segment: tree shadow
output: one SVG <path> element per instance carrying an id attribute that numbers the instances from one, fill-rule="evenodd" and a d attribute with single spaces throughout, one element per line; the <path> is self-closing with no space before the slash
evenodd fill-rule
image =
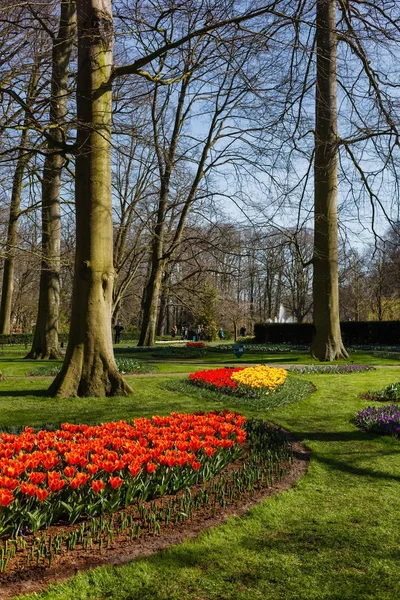
<path id="1" fill-rule="evenodd" d="M 290 428 L 291 433 L 298 439 L 310 441 L 329 442 L 347 442 L 360 441 L 360 442 L 368 440 L 373 441 L 383 436 L 368 434 L 360 430 L 350 431 L 340 431 L 336 432 L 326 431 L 296 431 L 295 428 Z"/>
<path id="2" fill-rule="evenodd" d="M 53 400 L 53 398 L 50 398 L 47 393 L 47 389 L 42 389 L 20 390 L 9 390 L 9 391 L 2 389 L 0 392 L 0 398 L 15 397 L 27 397 L 32 396 L 37 397 L 41 397 L 44 399 L 48 399 Z"/>
<path id="3" fill-rule="evenodd" d="M 339 526 L 324 527 L 306 518 L 301 529 L 295 526 L 290 530 L 277 532 L 261 525 L 258 531 L 252 530 L 252 535 L 245 535 L 244 530 L 242 535 L 234 535 L 229 533 L 221 539 L 213 539 L 211 544 L 186 544 L 173 547 L 168 550 L 140 560 L 154 565 L 158 568 L 176 569 L 199 568 L 211 578 L 214 570 L 223 569 L 223 579 L 230 584 L 247 587 L 257 586 L 260 581 L 269 581 L 269 585 L 277 584 L 281 589 L 285 589 L 285 580 L 281 578 L 285 570 L 284 565 L 280 573 L 277 557 L 285 565 L 285 557 L 302 557 L 302 562 L 308 560 L 316 564 L 322 554 L 322 562 L 329 571 L 315 569 L 314 578 L 321 582 L 326 576 L 333 581 L 337 580 L 338 570 L 343 567 L 347 582 L 350 576 L 356 582 L 360 597 L 364 597 L 364 583 L 358 576 L 367 567 L 361 561 L 357 572 L 349 573 L 347 560 L 350 553 L 356 557 L 355 549 L 360 540 L 356 522 L 349 521 L 355 526 L 353 530 Z M 379 561 L 397 561 L 400 556 L 399 547 L 390 548 L 377 544 L 369 549 L 370 556 Z M 227 546 L 229 538 L 240 553 L 232 552 L 231 568 L 226 560 L 230 552 Z M 261 564 L 265 567 L 263 556 L 276 557 L 271 560 L 271 568 L 260 569 Z M 329 556 L 333 551 L 337 562 L 330 570 Z M 252 559 L 239 561 L 244 552 L 252 552 Z M 331 594 L 323 596 L 335 600 L 340 597 L 334 588 Z M 249 516 L 243 516 L 241 520 L 242 524 Z M 260 556 L 259 563 L 254 557 Z"/>
<path id="4" fill-rule="evenodd" d="M 317 452 L 312 452 L 312 459 L 328 466 L 332 469 L 358 476 L 381 480 L 394 481 L 400 481 L 400 475 L 375 470 L 363 467 L 359 467 L 352 464 L 347 461 L 325 457 Z M 384 455 L 397 454 L 399 452 L 395 451 L 393 452 L 378 453 Z M 363 458 L 365 458 L 364 454 Z"/>

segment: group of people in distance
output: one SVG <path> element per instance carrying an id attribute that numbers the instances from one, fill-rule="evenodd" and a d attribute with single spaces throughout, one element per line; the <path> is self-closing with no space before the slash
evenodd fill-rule
<path id="1" fill-rule="evenodd" d="M 204 340 L 207 338 L 206 337 L 203 326 L 198 326 L 197 328 L 193 330 L 193 335 L 195 335 L 198 341 Z M 182 340 L 188 340 L 189 338 L 189 327 L 185 326 L 182 326 L 181 332 Z M 171 335 L 174 339 L 175 338 L 178 332 L 178 330 L 176 326 L 174 326 L 171 331 Z"/>
<path id="2" fill-rule="evenodd" d="M 124 328 L 119 320 L 114 327 L 115 338 L 114 339 L 115 344 L 120 343 L 121 339 L 121 334 Z M 195 336 L 197 341 L 206 340 L 206 333 L 203 326 L 199 325 L 195 330 Z M 189 329 L 187 326 L 183 326 L 181 331 L 183 340 L 189 340 Z M 177 326 L 173 326 L 171 330 L 171 335 L 173 339 L 178 335 L 178 330 Z M 248 329 L 244 326 L 240 328 L 240 336 L 245 337 Z M 221 327 L 218 332 L 218 336 L 220 340 L 224 340 L 225 334 Z"/>

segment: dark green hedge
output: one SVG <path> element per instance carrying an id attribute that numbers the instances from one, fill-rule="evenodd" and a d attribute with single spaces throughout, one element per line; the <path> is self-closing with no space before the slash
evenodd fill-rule
<path id="1" fill-rule="evenodd" d="M 386 346 L 391 345 L 396 346 L 400 344 L 400 321 L 364 321 L 362 322 L 341 322 L 341 327 L 342 335 L 345 345 L 382 345 Z M 255 343 L 267 343 L 278 344 L 282 343 L 295 344 L 311 344 L 314 331 L 314 325 L 309 323 L 256 323 L 254 329 Z"/>
<path id="2" fill-rule="evenodd" d="M 33 334 L 0 334 L 0 345 L 31 345 L 33 341 Z"/>
<path id="3" fill-rule="evenodd" d="M 30 346 L 33 342 L 33 333 L 29 334 L 0 334 L 0 345 L 25 345 Z M 136 332 L 123 331 L 121 335 L 121 341 L 130 341 L 134 340 L 136 344 L 138 337 Z M 65 348 L 68 341 L 68 334 L 60 333 L 59 336 L 59 342 L 63 344 Z M 114 338 L 114 331 L 113 336 Z"/>

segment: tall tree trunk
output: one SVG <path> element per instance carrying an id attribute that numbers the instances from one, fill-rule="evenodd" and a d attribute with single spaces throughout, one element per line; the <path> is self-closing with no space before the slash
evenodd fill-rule
<path id="1" fill-rule="evenodd" d="M 19 154 L 17 160 L 17 165 L 14 173 L 11 197 L 7 236 L 7 253 L 4 261 L 4 265 L 0 311 L 0 334 L 10 334 L 11 326 L 11 317 L 12 301 L 14 285 L 14 277 L 15 255 L 18 236 L 18 224 L 20 213 L 21 196 L 23 176 L 28 161 L 27 154 L 25 149 L 28 135 L 28 130 L 24 129 L 21 136 Z"/>
<path id="2" fill-rule="evenodd" d="M 169 284 L 170 272 L 166 269 L 163 274 L 162 281 L 162 288 L 160 298 L 159 308 L 156 331 L 157 335 L 163 335 L 170 331 L 166 328 L 166 324 L 169 320 L 167 317 L 167 313 L 169 310 Z"/>
<path id="3" fill-rule="evenodd" d="M 111 330 L 111 310 L 114 275 L 111 182 L 111 161 L 110 152 L 112 96 L 110 77 L 112 69 L 113 27 L 111 0 L 77 0 L 78 28 L 77 127 L 77 144 L 79 155 L 76 164 L 75 196 L 76 204 L 76 252 L 72 306 L 69 341 L 62 369 L 49 389 L 50 394 L 57 397 L 82 396 L 103 396 L 124 395 L 132 391 L 118 371 L 114 361 Z"/>
<path id="4" fill-rule="evenodd" d="M 185 99 L 189 84 L 190 75 L 182 80 L 176 108 L 173 131 L 168 149 L 163 148 L 160 143 L 160 135 L 158 129 L 158 123 L 159 117 L 156 111 L 158 95 L 156 87 L 154 94 L 152 108 L 152 115 L 153 131 L 161 183 L 156 222 L 153 236 L 152 255 L 150 273 L 145 292 L 143 306 L 143 316 L 138 346 L 149 346 L 154 345 L 157 320 L 158 307 L 163 271 L 172 257 L 171 250 L 165 257 L 165 247 L 166 218 L 168 207 L 168 201 L 171 177 L 175 167 L 175 158 L 180 134 L 183 122 L 182 118 Z M 175 234 L 179 242 L 182 235 L 182 223 L 184 224 L 186 217 L 182 215 L 187 213 L 188 205 L 186 201 Z"/>
<path id="5" fill-rule="evenodd" d="M 161 336 L 165 334 L 166 309 L 168 299 L 164 293 L 161 293 L 158 314 L 157 325 L 156 330 L 156 334 L 157 336 Z"/>
<path id="6" fill-rule="evenodd" d="M 315 158 L 314 189 L 315 197 L 313 274 L 313 289 L 315 334 L 310 353 L 322 362 L 348 357 L 341 338 L 339 310 L 338 271 L 338 233 L 337 212 L 338 170 L 336 66 L 336 0 L 317 0 L 317 18 L 316 22 L 317 48 L 316 113 L 315 136 Z"/>
<path id="7" fill-rule="evenodd" d="M 155 256 L 153 256 L 151 273 L 146 287 L 143 308 L 143 320 L 138 343 L 138 346 L 151 346 L 155 344 L 155 337 L 157 321 L 159 296 L 161 287 L 164 263 Z M 156 248 L 153 252 L 157 252 Z"/>
<path id="8" fill-rule="evenodd" d="M 119 300 L 115 303 L 113 303 L 112 313 L 111 324 L 112 330 L 114 327 L 117 323 L 120 317 L 121 305 L 121 300 Z"/>
<path id="9" fill-rule="evenodd" d="M 12 300 L 14 284 L 14 276 L 15 254 L 18 237 L 18 224 L 20 213 L 21 198 L 23 186 L 23 176 L 30 157 L 27 147 L 30 117 L 26 113 L 20 140 L 16 168 L 14 173 L 11 197 L 9 218 L 7 236 L 7 254 L 4 261 L 4 265 L 1 300 L 0 307 L 0 334 L 9 334 L 11 327 L 11 318 Z M 35 59 L 28 85 L 26 100 L 27 107 L 31 107 L 36 91 L 39 79 L 39 69 L 40 59 Z"/>
<path id="10" fill-rule="evenodd" d="M 31 349 L 26 358 L 54 359 L 59 356 L 58 327 L 60 296 L 60 243 L 61 235 L 60 212 L 60 192 L 61 174 L 64 161 L 62 155 L 56 153 L 56 143 L 64 141 L 62 128 L 65 124 L 67 111 L 68 78 L 69 66 L 76 25 L 76 9 L 74 0 L 66 0 L 61 3 L 60 22 L 58 36 L 53 40 L 50 123 L 60 127 L 53 130 L 54 143 L 49 143 L 47 155 L 44 162 L 42 186 L 42 256 L 38 312 L 33 344 Z"/>

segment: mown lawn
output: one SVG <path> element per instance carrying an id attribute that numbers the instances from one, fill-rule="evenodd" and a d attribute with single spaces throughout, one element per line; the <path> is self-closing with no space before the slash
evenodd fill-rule
<path id="1" fill-rule="evenodd" d="M 113 346 L 116 357 L 131 357 L 137 360 L 155 365 L 157 373 L 183 373 L 192 372 L 205 367 L 205 365 L 216 366 L 220 365 L 229 366 L 234 365 L 273 364 L 319 364 L 311 358 L 308 351 L 295 350 L 288 352 L 265 353 L 252 351 L 250 343 L 246 345 L 246 350 L 241 358 L 237 358 L 232 351 L 217 352 L 206 346 L 206 353 L 204 357 L 196 358 L 180 358 L 156 357 L 152 355 L 158 351 L 166 351 L 166 346 L 157 346 L 152 352 L 142 352 L 132 343 Z M 51 361 L 29 360 L 24 359 L 29 349 L 23 345 L 15 345 L 13 346 L 0 346 L 0 370 L 6 377 L 21 376 L 28 376 L 30 372 L 42 366 L 61 365 L 62 361 Z M 355 351 L 351 353 L 349 361 L 337 361 L 341 363 L 354 363 L 386 366 L 400 366 L 399 359 L 384 358 L 372 351 Z"/>
<path id="2" fill-rule="evenodd" d="M 312 450 L 310 470 L 293 488 L 257 505 L 243 518 L 232 518 L 223 526 L 207 531 L 196 540 L 174 547 L 154 556 L 117 568 L 110 567 L 79 574 L 71 580 L 28 598 L 55 599 L 178 600 L 330 599 L 394 599 L 400 597 L 398 569 L 400 554 L 400 529 L 397 522 L 400 509 L 400 440 L 366 435 L 350 423 L 353 413 L 369 403 L 357 397 L 360 392 L 381 387 L 400 378 L 400 368 L 382 369 L 361 374 L 304 376 L 315 384 L 317 391 L 305 400 L 268 411 L 246 407 L 243 414 L 267 417 L 289 429 Z M 12 378 L 0 383 L 0 426 L 39 424 L 66 420 L 94 422 L 176 411 L 221 408 L 221 403 L 168 391 L 163 386 L 168 377 L 129 378 L 136 392 L 129 398 L 55 400 L 44 397 L 50 378 Z"/>
<path id="3" fill-rule="evenodd" d="M 154 357 L 152 352 L 140 352 L 136 347 L 114 348 L 116 355 L 131 356 L 136 359 L 151 362 L 167 361 L 168 364 L 180 362 L 189 365 L 196 363 L 215 365 L 248 364 L 256 364 L 260 363 L 271 364 L 318 364 L 318 362 L 311 358 L 308 350 L 294 350 L 286 352 L 266 353 L 253 351 L 248 344 L 241 358 L 237 358 L 233 351 L 216 352 L 206 347 L 206 354 L 200 358 L 181 358 L 169 359 L 165 357 Z M 374 351 L 358 350 L 350 353 L 349 360 L 340 360 L 339 363 L 348 363 L 352 362 L 362 364 L 400 366 L 400 359 L 384 358 Z"/>

